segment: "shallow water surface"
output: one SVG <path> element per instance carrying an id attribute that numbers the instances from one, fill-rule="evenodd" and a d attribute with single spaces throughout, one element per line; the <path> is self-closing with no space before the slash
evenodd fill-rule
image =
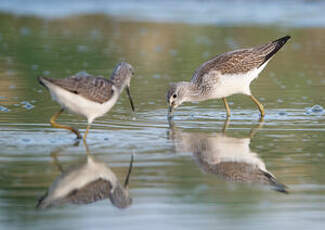
<path id="1" fill-rule="evenodd" d="M 217 228 L 260 229 L 305 229 L 306 225 L 313 229 L 324 228 L 325 200 L 325 152 L 324 93 L 325 87 L 324 72 L 325 47 L 322 42 L 325 38 L 324 28 L 256 27 L 231 27 L 120 21 L 103 14 L 81 15 L 55 19 L 43 19 L 32 16 L 18 16 L 8 13 L 0 13 L 0 160 L 1 164 L 0 185 L 0 229 L 64 229 L 127 229 L 167 229 L 213 229 Z M 60 108 L 35 79 L 40 75 L 60 78 L 83 71 L 96 75 L 109 76 L 115 64 L 124 60 L 135 66 L 136 77 L 132 80 L 131 88 L 137 112 L 132 114 L 125 92 L 110 113 L 95 121 L 88 136 L 88 145 L 91 156 L 101 165 L 105 165 L 107 175 L 122 185 L 128 170 L 131 155 L 134 154 L 134 165 L 127 193 L 133 201 L 124 209 L 119 209 L 115 199 L 107 196 L 102 200 L 87 205 L 63 204 L 43 210 L 36 209 L 38 201 L 57 178 L 62 178 L 60 170 L 69 171 L 88 165 L 85 146 L 81 143 L 75 146 L 75 136 L 67 131 L 50 127 L 48 120 Z M 225 111 L 221 101 L 210 101 L 199 103 L 187 103 L 177 109 L 173 122 L 167 122 L 166 91 L 170 82 L 189 80 L 196 67 L 204 61 L 218 53 L 237 48 L 253 46 L 280 37 L 289 33 L 293 39 L 278 53 L 252 85 L 253 94 L 265 105 L 266 117 L 260 123 L 256 106 L 245 96 L 233 96 L 229 98 L 232 115 L 230 121 L 225 121 Z M 66 113 L 59 118 L 58 122 L 79 128 L 81 132 L 85 132 L 85 119 Z"/>

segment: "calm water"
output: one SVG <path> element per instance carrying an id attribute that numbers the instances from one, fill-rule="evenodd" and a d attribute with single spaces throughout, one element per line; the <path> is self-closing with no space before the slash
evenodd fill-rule
<path id="1" fill-rule="evenodd" d="M 79 15 L 52 19 L 46 19 L 33 16 L 17 16 L 11 13 L 0 13 L 0 160 L 1 164 L 0 183 L 0 229 L 65 229 L 130 229 L 167 229 L 211 229 L 222 228 L 255 229 L 305 229 L 306 225 L 313 229 L 322 229 L 325 224 L 325 151 L 325 111 L 316 105 L 325 106 L 325 66 L 325 31 L 323 27 L 226 26 L 141 22 L 122 21 L 104 14 Z M 44 210 L 35 209 L 38 200 L 60 174 L 59 165 L 65 170 L 86 164 L 86 151 L 84 145 L 74 146 L 74 135 L 65 130 L 51 128 L 48 120 L 60 107 L 51 100 L 47 91 L 38 84 L 35 77 L 42 75 L 60 78 L 82 71 L 97 75 L 110 75 L 114 65 L 123 59 L 135 67 L 136 76 L 132 83 L 131 88 L 136 107 L 136 113 L 132 114 L 125 92 L 114 108 L 105 116 L 96 120 L 88 136 L 89 149 L 96 161 L 105 164 L 123 185 L 131 156 L 134 152 L 134 166 L 129 185 L 129 194 L 133 201 L 126 209 L 119 209 L 108 199 L 85 205 L 66 204 Z M 292 39 L 273 59 L 252 86 L 252 90 L 265 106 L 266 114 L 264 122 L 258 122 L 258 110 L 246 96 L 233 96 L 229 99 L 232 115 L 227 130 L 222 129 L 225 125 L 225 111 L 221 101 L 209 101 L 197 104 L 188 103 L 178 109 L 173 123 L 169 124 L 166 118 L 167 110 L 165 95 L 170 82 L 190 79 L 194 70 L 199 64 L 218 53 L 237 48 L 253 46 L 290 33 Z M 216 165 L 234 155 L 235 162 L 253 162 L 264 167 L 277 178 L 278 182 L 287 186 L 288 194 L 276 191 L 276 186 L 270 186 L 259 183 L 240 183 L 235 179 L 225 176 Z M 83 133 L 87 124 L 83 118 L 65 113 L 57 121 L 79 128 Z M 244 167 L 234 163 L 233 170 Z"/>

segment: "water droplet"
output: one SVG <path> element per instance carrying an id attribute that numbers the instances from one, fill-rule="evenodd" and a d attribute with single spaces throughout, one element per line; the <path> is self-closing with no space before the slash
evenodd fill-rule
<path id="1" fill-rule="evenodd" d="M 177 51 L 173 49 L 171 49 L 170 51 L 169 49 L 169 54 L 172 56 L 176 56 L 177 55 Z"/>
<path id="2" fill-rule="evenodd" d="M 14 75 L 15 73 L 15 71 L 13 70 L 7 70 L 7 75 L 10 76 Z"/>
<path id="3" fill-rule="evenodd" d="M 30 110 L 34 108 L 35 106 L 31 104 L 25 104 L 23 107 L 28 110 Z"/>
<path id="4" fill-rule="evenodd" d="M 317 104 L 311 107 L 311 111 L 315 113 L 323 112 L 324 110 L 325 109 L 321 106 Z"/>
<path id="5" fill-rule="evenodd" d="M 28 110 L 30 110 L 34 108 L 35 106 L 31 104 L 27 101 L 23 101 L 19 103 L 23 105 L 23 109 L 24 108 Z"/>
<path id="6" fill-rule="evenodd" d="M 39 66 L 37 65 L 32 65 L 31 68 L 33 70 L 37 70 Z"/>
<path id="7" fill-rule="evenodd" d="M 24 36 L 26 36 L 30 34 L 30 29 L 26 27 L 22 27 L 20 30 L 20 34 Z"/>
<path id="8" fill-rule="evenodd" d="M 3 112 L 10 112 L 10 109 L 7 108 L 3 106 L 0 106 L 0 111 Z"/>
<path id="9" fill-rule="evenodd" d="M 87 46 L 83 45 L 79 45 L 78 47 L 77 45 L 77 51 L 80 52 L 88 52 L 89 48 Z"/>
<path id="10" fill-rule="evenodd" d="M 81 71 L 77 73 L 74 75 L 78 77 L 83 77 L 90 76 L 90 74 L 85 71 Z"/>
<path id="11" fill-rule="evenodd" d="M 99 39 L 101 36 L 101 32 L 99 30 L 95 29 L 90 32 L 90 37 L 93 39 Z"/>
<path id="12" fill-rule="evenodd" d="M 207 58 L 210 57 L 210 52 L 208 51 L 204 51 L 206 52 L 203 52 L 202 56 L 203 58 Z"/>
<path id="13" fill-rule="evenodd" d="M 43 75 L 47 75 L 46 76 L 50 74 L 50 71 L 43 71 Z"/>

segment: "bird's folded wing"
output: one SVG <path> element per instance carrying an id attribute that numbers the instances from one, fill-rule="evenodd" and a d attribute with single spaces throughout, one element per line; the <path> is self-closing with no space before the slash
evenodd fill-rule
<path id="1" fill-rule="evenodd" d="M 54 84 L 70 92 L 77 94 L 94 102 L 103 103 L 107 101 L 112 97 L 114 93 L 113 84 L 110 80 L 100 77 L 88 76 L 71 76 L 64 79 L 46 79 Z"/>
<path id="2" fill-rule="evenodd" d="M 275 52 L 272 51 L 277 51 L 277 43 L 273 42 L 268 43 L 258 47 L 247 49 L 242 49 L 229 52 L 219 55 L 202 64 L 201 66 L 197 68 L 192 78 L 192 81 L 197 82 L 201 81 L 201 78 L 213 71 L 218 72 L 221 74 L 238 74 L 245 73 L 259 67 L 265 63 Z"/>
<path id="3" fill-rule="evenodd" d="M 79 189 L 76 189 L 72 191 L 64 198 L 63 197 L 64 202 L 62 203 L 84 204 L 92 203 L 101 200 L 109 198 L 109 197 L 112 187 L 110 182 L 102 179 L 98 179 L 98 180 L 91 182 L 83 187 Z"/>

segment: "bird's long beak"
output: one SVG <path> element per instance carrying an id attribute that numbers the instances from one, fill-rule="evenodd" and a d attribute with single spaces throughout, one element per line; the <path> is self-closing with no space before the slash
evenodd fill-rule
<path id="1" fill-rule="evenodd" d="M 129 86 L 126 86 L 126 90 L 130 103 L 133 113 L 135 110 L 135 109 L 131 94 L 130 95 L 130 90 Z"/>
<path id="2" fill-rule="evenodd" d="M 168 117 L 169 119 L 173 117 L 174 107 L 176 106 L 172 105 L 169 105 L 168 110 Z"/>
<path id="3" fill-rule="evenodd" d="M 134 154 L 132 154 L 131 157 L 131 159 L 129 167 L 128 173 L 125 180 L 124 184 L 124 188 L 127 188 L 129 181 L 130 175 L 132 171 L 134 158 Z"/>

